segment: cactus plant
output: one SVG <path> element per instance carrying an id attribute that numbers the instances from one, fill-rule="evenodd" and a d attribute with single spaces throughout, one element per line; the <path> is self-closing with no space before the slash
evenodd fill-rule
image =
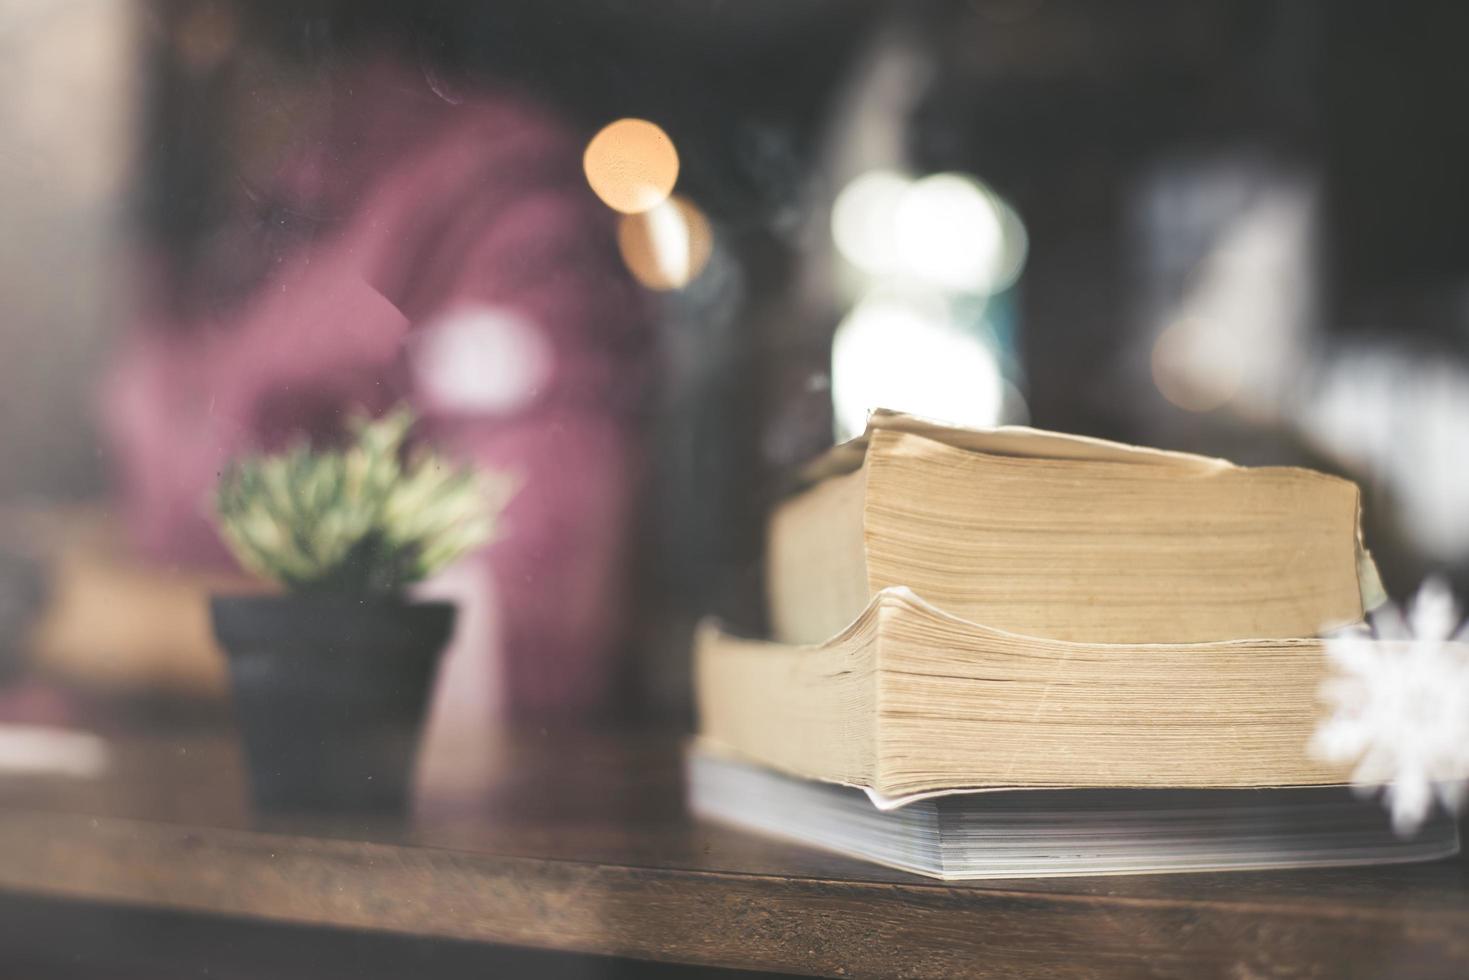
<path id="1" fill-rule="evenodd" d="M 429 576 L 492 538 L 499 514 L 514 490 L 508 476 L 450 462 L 428 450 L 404 448 L 414 415 L 401 407 L 375 422 L 359 416 L 350 422 L 351 441 L 342 449 L 321 450 L 301 442 L 281 454 L 244 457 L 231 463 L 220 476 L 213 505 L 221 535 L 241 565 L 296 592 L 391 594 Z"/>

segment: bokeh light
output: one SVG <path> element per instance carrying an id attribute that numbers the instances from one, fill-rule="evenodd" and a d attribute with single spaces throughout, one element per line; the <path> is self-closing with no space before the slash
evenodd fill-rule
<path id="1" fill-rule="evenodd" d="M 626 118 L 611 123 L 598 132 L 587 145 L 583 160 L 586 177 L 591 187 L 601 200 L 614 210 L 627 214 L 639 214 L 655 208 L 669 198 L 679 173 L 679 159 L 673 142 L 659 126 L 646 120 Z"/>
<path id="2" fill-rule="evenodd" d="M 1226 331 L 1212 327 L 1208 321 L 1188 317 L 1175 322 L 1159 334 L 1152 351 L 1151 366 L 1155 384 L 1163 397 L 1178 407 L 1191 412 L 1208 412 L 1223 407 L 1234 397 L 1241 384 L 1240 358 Z"/>
<path id="3" fill-rule="evenodd" d="M 525 315 L 508 307 L 484 304 L 459 305 L 433 318 L 412 334 L 410 361 L 418 388 L 428 402 L 441 409 L 468 414 L 508 414 L 530 403 L 549 377 L 553 358 L 543 331 Z"/>
<path id="4" fill-rule="evenodd" d="M 646 287 L 657 290 L 681 289 L 700 274 L 712 254 L 713 237 L 709 221 L 694 204 L 681 196 L 673 195 L 657 206 L 641 214 L 625 214 L 619 219 L 617 241 L 623 260 L 634 277 Z"/>
<path id="5" fill-rule="evenodd" d="M 839 437 L 850 437 L 864 431 L 868 411 L 881 406 L 957 424 L 987 427 L 999 423 L 1004 406 L 1004 382 L 995 355 L 983 341 L 953 325 L 944 302 L 932 296 L 883 291 L 867 297 L 852 310 L 835 331 L 832 354 L 832 396 Z"/>
<path id="6" fill-rule="evenodd" d="M 941 173 L 915 180 L 893 171 L 871 171 L 850 182 L 835 199 L 831 232 L 840 252 L 852 264 L 868 274 L 881 277 L 899 276 L 948 291 L 986 295 L 1000 292 L 1013 284 L 1023 268 L 1029 242 L 1023 223 L 1011 207 L 977 179 L 965 174 Z"/>
<path id="7" fill-rule="evenodd" d="M 990 193 L 990 199 L 1000 217 L 1002 248 L 995 265 L 991 270 L 991 277 L 986 288 L 988 292 L 997 293 L 1009 288 L 1018 280 L 1024 269 L 1029 250 L 1029 238 L 1025 225 L 1017 211 L 1003 197 Z"/>
<path id="8" fill-rule="evenodd" d="M 834 203 L 832 215 L 832 234 L 838 249 L 848 261 L 867 272 L 876 275 L 896 273 L 902 269 L 902 256 L 898 249 L 894 232 L 899 205 L 912 183 L 908 177 L 892 171 L 872 171 L 856 178 L 841 191 Z"/>
<path id="9" fill-rule="evenodd" d="M 902 197 L 895 215 L 894 234 L 898 248 L 909 271 L 916 276 L 954 290 L 987 291 L 1003 258 L 1003 229 L 1000 215 L 989 194 L 975 181 L 955 174 L 938 174 L 915 182 Z"/>

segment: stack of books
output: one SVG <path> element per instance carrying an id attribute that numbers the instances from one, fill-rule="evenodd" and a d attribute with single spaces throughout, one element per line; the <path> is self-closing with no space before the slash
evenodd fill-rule
<path id="1" fill-rule="evenodd" d="M 1359 491 L 1351 482 L 1298 468 L 1245 468 L 1221 460 L 1019 428 L 969 431 L 879 410 L 863 436 L 821 458 L 771 517 L 767 575 L 773 638 L 746 640 L 705 623 L 696 641 L 695 670 L 700 729 L 688 762 L 691 806 L 704 816 L 945 879 L 1356 864 L 1431 859 L 1457 852 L 1454 821 L 1435 817 L 1410 839 L 1398 839 L 1381 807 L 1352 797 L 1341 770 L 1312 759 L 1305 749 L 1321 713 L 1316 693 L 1328 669 L 1319 634 L 1358 621 L 1383 595 L 1359 531 Z"/>

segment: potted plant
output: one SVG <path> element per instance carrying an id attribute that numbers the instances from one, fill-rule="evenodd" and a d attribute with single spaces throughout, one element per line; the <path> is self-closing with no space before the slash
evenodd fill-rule
<path id="1" fill-rule="evenodd" d="M 456 609 L 447 602 L 412 601 L 405 589 L 488 541 L 510 490 L 507 479 L 405 447 L 413 415 L 400 409 L 377 421 L 353 420 L 350 443 L 340 449 L 318 450 L 302 442 L 283 454 L 237 459 L 220 475 L 214 508 L 222 536 L 243 567 L 284 587 L 284 594 L 212 596 L 213 631 L 228 656 L 234 700 L 255 799 L 262 809 L 401 809 L 405 804 L 422 720 L 437 661 L 452 632 Z"/>

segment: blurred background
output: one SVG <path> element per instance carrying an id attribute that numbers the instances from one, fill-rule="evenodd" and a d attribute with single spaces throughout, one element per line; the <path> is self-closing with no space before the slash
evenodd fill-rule
<path id="1" fill-rule="evenodd" d="M 202 501 L 225 458 L 307 436 L 330 439 L 348 411 L 411 403 L 436 444 L 523 476 L 503 537 L 474 567 L 433 586 L 473 604 L 456 652 L 470 710 L 527 719 L 677 725 L 689 718 L 687 652 L 693 623 L 707 613 L 760 630 L 763 517 L 792 467 L 862 427 L 866 410 L 880 405 L 973 425 L 1019 423 L 1229 457 L 1245 464 L 1304 464 L 1355 478 L 1367 494 L 1367 539 L 1395 598 L 1436 569 L 1469 588 L 1469 134 L 1462 46 L 1469 8 L 1448 3 L 1000 0 L 958 2 L 390 0 L 2 0 L 0 73 L 0 282 L 6 305 L 0 351 L 0 585 L 6 718 L 211 719 L 227 711 L 223 664 L 209 637 L 202 596 L 240 581 L 209 526 Z"/>

